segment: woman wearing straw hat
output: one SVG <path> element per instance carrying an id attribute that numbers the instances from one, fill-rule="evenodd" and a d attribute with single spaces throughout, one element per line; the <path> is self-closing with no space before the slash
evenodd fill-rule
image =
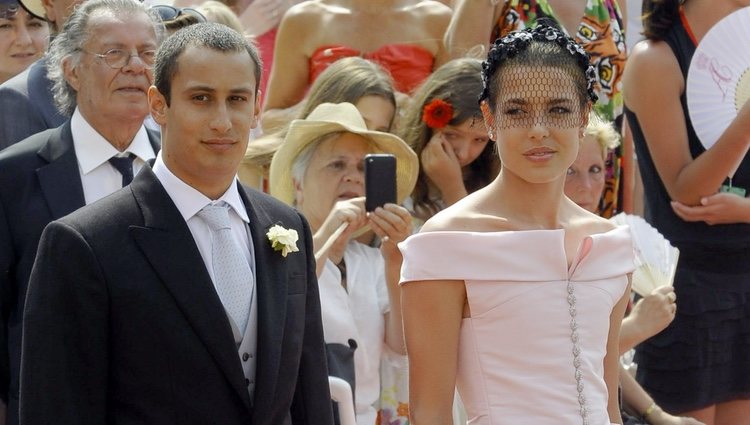
<path id="1" fill-rule="evenodd" d="M 398 283 L 401 261 L 401 255 L 396 245 L 411 233 L 411 220 L 409 212 L 397 204 L 388 204 L 370 213 L 365 212 L 363 157 L 369 153 L 387 153 L 395 155 L 397 162 L 397 184 L 398 202 L 403 201 L 413 189 L 418 171 L 418 162 L 415 154 L 401 139 L 392 134 L 368 130 L 363 119 L 354 105 L 347 103 L 336 104 L 324 103 L 319 106 L 305 119 L 293 121 L 284 142 L 273 158 L 270 169 L 270 191 L 272 195 L 298 208 L 310 223 L 316 255 L 325 339 L 327 343 L 346 343 L 353 338 L 358 345 L 354 358 L 356 380 L 355 395 L 357 423 L 375 424 L 376 411 L 374 406 L 379 399 L 381 358 L 389 353 L 405 354 Z M 383 242 L 379 249 L 354 240 L 368 225 Z"/>

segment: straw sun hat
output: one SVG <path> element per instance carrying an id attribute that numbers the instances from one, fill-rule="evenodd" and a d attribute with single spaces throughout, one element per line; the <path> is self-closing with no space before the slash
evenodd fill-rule
<path id="1" fill-rule="evenodd" d="M 46 12 L 42 2 L 42 0 L 17 0 L 24 8 L 28 12 L 38 18 L 42 19 L 46 19 Z"/>
<path id="2" fill-rule="evenodd" d="M 396 174 L 398 203 L 403 202 L 411 193 L 416 183 L 419 165 L 416 154 L 401 138 L 389 133 L 368 130 L 364 120 L 355 106 L 350 103 L 323 103 L 314 109 L 306 119 L 297 119 L 292 122 L 285 139 L 273 158 L 270 167 L 270 194 L 291 206 L 295 200 L 295 189 L 292 177 L 292 165 L 299 154 L 311 143 L 328 134 L 338 132 L 347 132 L 359 135 L 367 139 L 372 143 L 375 153 L 387 153 L 395 155 L 397 166 Z"/>

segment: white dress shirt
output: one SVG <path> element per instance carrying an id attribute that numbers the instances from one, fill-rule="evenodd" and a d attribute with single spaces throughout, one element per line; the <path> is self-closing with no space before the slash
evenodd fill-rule
<path id="1" fill-rule="evenodd" d="M 153 171 L 178 209 L 189 228 L 215 289 L 216 281 L 212 260 L 212 249 L 210 228 L 197 214 L 205 205 L 216 204 L 222 201 L 229 205 L 229 216 L 232 233 L 241 247 L 253 274 L 252 282 L 255 282 L 255 267 L 253 250 L 248 226 L 249 220 L 245 206 L 239 194 L 236 177 L 232 184 L 224 194 L 216 200 L 212 200 L 194 188 L 182 181 L 167 168 L 159 152 L 153 167 Z M 228 315 L 235 337 L 235 341 L 238 345 L 242 342 L 244 335 L 239 334 L 239 328 Z M 257 304 L 256 296 L 252 295 L 251 305 Z"/>
<path id="2" fill-rule="evenodd" d="M 147 161 L 156 157 L 145 128 L 141 126 L 130 145 L 124 152 L 120 152 L 89 124 L 76 108 L 71 119 L 71 129 L 74 147 L 79 167 L 85 202 L 88 205 L 122 188 L 122 174 L 107 161 L 114 156 L 124 156 L 132 152 L 136 157 L 133 162 L 134 176 L 145 165 Z"/>
<path id="3" fill-rule="evenodd" d="M 181 180 L 170 171 L 163 161 L 161 154 L 159 152 L 153 167 L 153 171 L 178 209 L 183 218 L 186 222 L 195 241 L 213 283 L 215 278 L 212 262 L 211 235 L 209 227 L 200 217 L 195 216 L 204 206 L 211 204 L 216 204 L 223 201 L 230 205 L 230 222 L 233 234 L 241 246 L 250 266 L 251 270 L 255 273 L 255 267 L 252 254 L 248 228 L 249 219 L 245 206 L 239 194 L 237 183 L 237 178 L 226 192 L 218 200 L 212 200 Z"/>
<path id="4" fill-rule="evenodd" d="M 216 200 L 210 199 L 172 173 L 163 161 L 161 153 L 158 153 L 153 167 L 153 171 L 186 222 L 195 242 L 215 289 L 216 283 L 212 260 L 212 250 L 210 229 L 207 223 L 196 214 L 206 205 L 226 202 L 229 206 L 229 217 L 232 234 L 240 245 L 250 267 L 253 285 L 251 294 L 250 315 L 244 335 L 240 334 L 238 326 L 227 313 L 238 350 L 238 354 L 247 384 L 247 388 L 251 401 L 254 397 L 257 351 L 257 333 L 258 325 L 257 312 L 256 267 L 254 259 L 254 249 L 251 238 L 247 211 L 239 193 L 237 177 L 224 194 Z"/>

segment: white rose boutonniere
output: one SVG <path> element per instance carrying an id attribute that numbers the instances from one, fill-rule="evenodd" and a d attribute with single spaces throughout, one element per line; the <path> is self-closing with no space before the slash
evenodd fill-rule
<path id="1" fill-rule="evenodd" d="M 286 257 L 290 252 L 298 252 L 299 250 L 297 246 L 298 234 L 296 230 L 292 229 L 287 229 L 279 225 L 274 225 L 268 230 L 267 235 L 268 238 L 271 243 L 273 250 L 281 252 L 282 257 Z"/>

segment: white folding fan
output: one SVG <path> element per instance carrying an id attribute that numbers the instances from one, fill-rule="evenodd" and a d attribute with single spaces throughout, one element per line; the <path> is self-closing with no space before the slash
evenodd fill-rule
<path id="1" fill-rule="evenodd" d="M 671 245 L 666 238 L 642 218 L 638 216 L 620 213 L 609 220 L 619 225 L 629 225 L 636 257 L 636 269 L 633 273 L 632 280 L 632 289 L 641 296 L 646 296 L 658 287 L 672 284 L 679 255 L 679 250 Z"/>
<path id="2" fill-rule="evenodd" d="M 725 17 L 712 27 L 697 46 L 688 71 L 686 92 L 689 114 L 694 128 L 702 144 L 707 150 L 714 144 L 736 116 L 738 111 L 750 97 L 750 7 L 745 7 Z"/>

